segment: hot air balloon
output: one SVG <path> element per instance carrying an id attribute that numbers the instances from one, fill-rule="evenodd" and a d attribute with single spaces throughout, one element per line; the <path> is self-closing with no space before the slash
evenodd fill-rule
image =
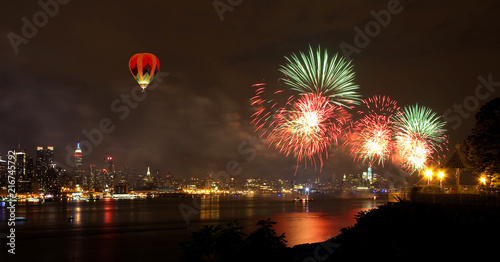
<path id="1" fill-rule="evenodd" d="M 156 56 L 150 53 L 137 53 L 130 58 L 129 63 L 129 67 L 132 74 L 143 90 L 144 93 L 145 89 L 157 73 L 160 65 L 159 60 Z"/>

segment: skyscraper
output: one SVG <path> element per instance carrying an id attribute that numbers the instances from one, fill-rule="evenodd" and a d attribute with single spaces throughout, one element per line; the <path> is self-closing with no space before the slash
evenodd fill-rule
<path id="1" fill-rule="evenodd" d="M 83 185 L 84 180 L 83 167 L 83 156 L 82 151 L 80 147 L 80 143 L 78 142 L 77 141 L 77 146 L 75 150 L 74 156 L 75 162 L 75 169 L 73 173 L 73 177 L 72 186 L 81 185 Z"/>
<path id="2" fill-rule="evenodd" d="M 15 151 L 15 164 L 16 178 L 17 182 L 16 183 L 16 192 L 21 193 L 27 193 L 31 191 L 31 183 L 30 179 L 32 178 L 33 172 L 33 165 L 32 161 L 33 161 L 32 157 L 26 154 L 25 149 L 19 149 Z"/>
<path id="3" fill-rule="evenodd" d="M 7 165 L 8 165 L 7 161 L 1 159 L 3 158 L 0 155 L 0 187 L 6 186 L 7 184 L 8 179 L 7 178 Z"/>
<path id="4" fill-rule="evenodd" d="M 35 165 L 36 171 L 35 176 L 39 185 L 39 188 L 44 189 L 46 184 L 47 180 L 46 176 L 48 167 L 47 165 L 45 151 L 43 147 L 39 146 L 37 146 Z"/>
<path id="5" fill-rule="evenodd" d="M 34 177 L 35 179 L 35 167 L 33 162 L 33 158 L 31 155 L 27 154 L 26 156 L 25 171 L 25 179 L 31 181 Z"/>
<path id="6" fill-rule="evenodd" d="M 48 185 L 48 173 L 49 169 L 55 169 L 54 158 L 54 146 L 47 146 L 46 150 L 43 146 L 37 146 L 36 156 L 35 163 L 35 177 L 37 182 L 40 189 L 45 190 Z"/>
<path id="7" fill-rule="evenodd" d="M 46 152 L 45 153 L 46 157 L 46 161 L 48 165 L 48 168 L 55 168 L 54 159 L 54 147 L 52 146 L 47 146 Z"/>
<path id="8" fill-rule="evenodd" d="M 106 167 L 108 174 L 113 174 L 115 172 L 113 162 L 113 160 L 112 156 L 108 156 L 106 160 Z"/>
<path id="9" fill-rule="evenodd" d="M 367 171 L 368 176 L 368 179 L 370 183 L 371 186 L 373 183 L 372 171 L 371 164 L 368 168 L 368 173 Z"/>
<path id="10" fill-rule="evenodd" d="M 75 150 L 75 155 L 74 153 L 75 159 L 75 164 L 76 170 L 81 170 L 83 165 L 82 149 L 81 151 L 79 141 L 77 144 L 77 148 Z"/>
<path id="11" fill-rule="evenodd" d="M 46 194 L 56 195 L 60 194 L 61 191 L 59 177 L 62 175 L 58 174 L 61 172 L 61 168 L 56 168 L 58 169 L 53 168 L 49 168 L 46 175 L 46 179 L 47 181 L 44 190 Z"/>
<path id="12" fill-rule="evenodd" d="M 19 149 L 15 151 L 15 160 L 16 180 L 18 181 L 25 180 L 26 178 L 26 155 L 25 150 L 24 150 Z"/>
<path id="13" fill-rule="evenodd" d="M 98 172 L 95 164 L 90 164 L 89 167 L 88 172 L 90 180 L 89 183 L 89 189 L 92 190 L 96 191 L 95 190 L 98 186 Z"/>

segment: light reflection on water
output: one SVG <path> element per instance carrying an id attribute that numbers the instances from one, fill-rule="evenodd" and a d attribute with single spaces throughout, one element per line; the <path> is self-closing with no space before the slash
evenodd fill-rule
<path id="1" fill-rule="evenodd" d="M 354 224 L 356 215 L 362 211 L 366 211 L 379 205 L 385 203 L 382 201 L 377 201 L 365 199 L 321 199 L 314 201 L 309 201 L 305 202 L 301 201 L 294 202 L 292 197 L 285 197 L 281 198 L 271 197 L 239 197 L 238 199 L 218 197 L 202 196 L 198 200 L 201 204 L 201 208 L 199 216 L 201 224 L 226 224 L 229 220 L 237 218 L 241 226 L 249 233 L 257 228 L 256 223 L 258 220 L 270 218 L 278 223 L 275 226 L 276 232 L 280 234 L 284 232 L 289 246 L 293 246 L 299 244 L 324 241 L 337 235 L 342 228 L 350 226 Z"/>
<path id="2" fill-rule="evenodd" d="M 200 220 L 219 220 L 220 218 L 220 196 L 216 195 L 213 196 L 207 195 L 200 197 L 200 204 L 201 208 L 200 213 L 200 217 L 199 215 Z"/>
<path id="3" fill-rule="evenodd" d="M 144 254 L 148 254 L 149 259 L 162 259 L 166 253 L 176 262 L 180 256 L 181 250 L 177 243 L 187 240 L 192 232 L 197 230 L 202 224 L 225 224 L 236 218 L 247 234 L 255 230 L 257 221 L 269 218 L 277 222 L 275 228 L 278 234 L 285 233 L 289 246 L 305 243 L 324 241 L 338 234 L 340 229 L 354 224 L 356 213 L 375 207 L 384 202 L 365 199 L 317 199 L 311 202 L 293 202 L 294 196 L 255 196 L 251 197 L 239 196 L 204 196 L 196 198 L 172 198 L 125 200 L 114 200 L 54 202 L 31 205 L 17 205 L 16 216 L 26 217 L 26 222 L 16 224 L 16 241 L 18 245 L 16 257 L 22 261 L 30 259 L 35 255 L 50 250 L 57 250 L 57 255 L 51 255 L 38 261 L 55 261 L 68 261 L 84 261 L 97 258 L 110 260 L 141 261 L 145 259 Z M 191 213 L 187 225 L 179 208 L 182 202 L 197 212 Z M 6 223 L 8 214 L 5 207 L 0 209 L 0 223 Z M 194 205 L 192 201 L 197 201 L 198 205 Z M 67 220 L 71 215 L 75 219 Z"/>

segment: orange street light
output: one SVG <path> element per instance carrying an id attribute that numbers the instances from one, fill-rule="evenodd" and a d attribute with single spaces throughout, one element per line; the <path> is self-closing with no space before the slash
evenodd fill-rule
<path id="1" fill-rule="evenodd" d="M 442 181 L 444 177 L 444 174 L 441 170 L 438 174 L 438 176 L 440 180 L 440 186 L 442 189 Z"/>
<path id="2" fill-rule="evenodd" d="M 432 171 L 428 169 L 428 170 L 425 171 L 425 175 L 428 179 L 428 183 L 427 183 L 429 186 L 431 179 L 432 181 Z"/>

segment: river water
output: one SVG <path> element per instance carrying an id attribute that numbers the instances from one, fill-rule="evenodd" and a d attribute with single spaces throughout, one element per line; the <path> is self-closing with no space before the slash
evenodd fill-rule
<path id="1" fill-rule="evenodd" d="M 345 199 L 326 197 L 315 197 L 315 201 L 303 202 L 294 202 L 292 195 L 248 196 L 233 196 L 205 196 L 197 198 L 161 198 L 128 200 L 68 201 L 46 202 L 42 204 L 17 204 L 15 211 L 17 217 L 25 217 L 25 221 L 15 223 L 16 254 L 12 255 L 7 252 L 8 247 L 4 238 L 0 252 L 0 261 L 142 261 L 153 259 L 164 261 L 179 261 L 182 251 L 178 244 L 188 239 L 191 233 L 204 224 L 225 224 L 234 219 L 238 219 L 245 232 L 249 233 L 257 228 L 257 221 L 269 218 L 277 222 L 275 228 L 278 234 L 285 233 L 288 246 L 324 241 L 337 235 L 340 229 L 355 224 L 355 216 L 358 212 L 368 210 L 384 203 L 384 201 L 369 199 Z M 0 234 L 6 234 L 10 228 L 7 221 L 9 214 L 5 206 L 0 209 Z"/>

